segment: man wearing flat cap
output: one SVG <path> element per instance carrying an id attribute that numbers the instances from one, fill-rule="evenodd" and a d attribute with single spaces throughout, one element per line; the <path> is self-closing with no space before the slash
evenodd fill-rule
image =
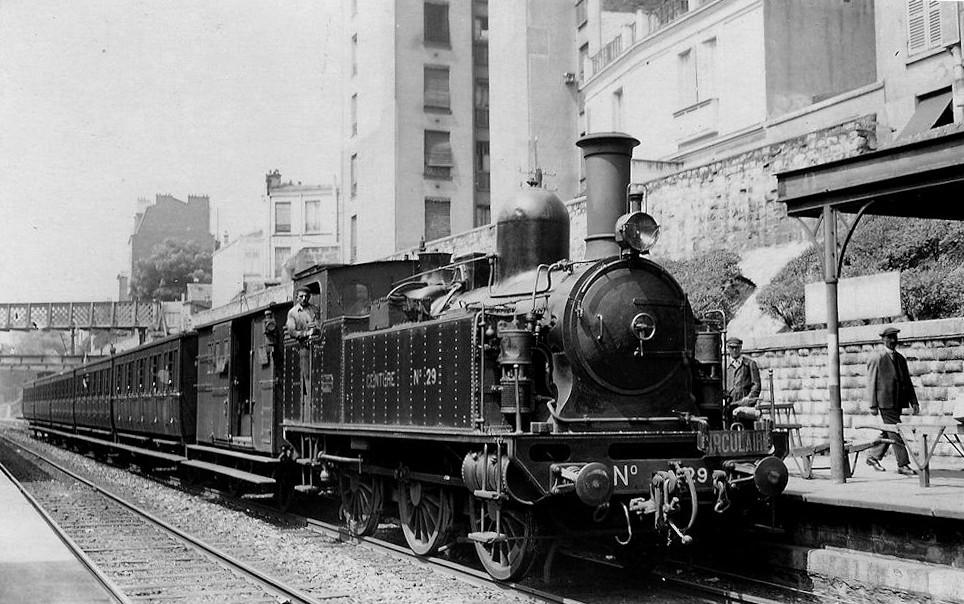
<path id="1" fill-rule="evenodd" d="M 761 393 L 761 382 L 759 369 L 755 361 L 742 354 L 743 341 L 736 337 L 731 337 L 726 340 L 726 349 L 730 358 L 726 366 L 726 390 L 725 394 L 734 419 L 741 420 L 745 426 L 752 427 L 752 421 L 760 415 L 754 408 Z"/>
<path id="2" fill-rule="evenodd" d="M 305 285 L 296 289 L 297 302 L 288 312 L 285 328 L 286 335 L 295 340 L 299 356 L 303 400 L 307 400 L 310 393 L 310 357 L 309 338 L 317 333 L 317 324 L 319 313 L 318 308 L 310 303 L 311 291 Z"/>
<path id="3" fill-rule="evenodd" d="M 919 413 L 919 405 L 909 373 L 907 361 L 904 356 L 896 351 L 899 330 L 893 327 L 887 327 L 879 333 L 884 349 L 876 354 L 868 361 L 866 394 L 870 404 L 871 415 L 879 415 L 884 424 L 896 424 L 901 422 L 901 410 L 910 406 L 915 415 Z M 894 432 L 881 432 L 881 438 L 894 441 L 894 451 L 898 466 L 897 472 L 904 475 L 913 475 L 917 472 L 909 466 L 908 454 L 899 434 Z M 880 462 L 890 446 L 888 442 L 883 442 L 868 451 L 866 463 L 878 471 L 886 471 Z"/>

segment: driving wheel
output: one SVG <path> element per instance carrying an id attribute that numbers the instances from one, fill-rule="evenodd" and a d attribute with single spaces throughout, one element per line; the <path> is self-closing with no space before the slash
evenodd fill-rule
<path id="1" fill-rule="evenodd" d="M 472 497 L 469 502 L 471 531 L 483 540 L 474 540 L 476 552 L 485 570 L 495 579 L 506 581 L 516 580 L 527 574 L 537 557 L 537 535 L 535 515 L 532 511 L 506 508 L 493 501 L 483 501 Z"/>
<path id="2" fill-rule="evenodd" d="M 435 553 L 445 542 L 452 527 L 453 508 L 452 495 L 440 485 L 415 481 L 402 481 L 399 486 L 399 514 L 405 538 L 411 550 L 422 557 Z"/>
<path id="3" fill-rule="evenodd" d="M 352 473 L 342 474 L 340 478 L 341 506 L 341 514 L 350 533 L 357 536 L 369 536 L 377 529 L 380 517 L 382 505 L 382 492 L 381 479 L 371 475 L 363 475 Z"/>

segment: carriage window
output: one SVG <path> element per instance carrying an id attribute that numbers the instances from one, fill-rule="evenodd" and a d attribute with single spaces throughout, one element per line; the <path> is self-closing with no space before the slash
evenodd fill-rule
<path id="1" fill-rule="evenodd" d="M 159 359 L 159 355 L 152 355 L 149 359 L 149 371 L 148 386 L 153 391 L 157 390 L 159 382 L 161 383 L 158 376 Z"/>

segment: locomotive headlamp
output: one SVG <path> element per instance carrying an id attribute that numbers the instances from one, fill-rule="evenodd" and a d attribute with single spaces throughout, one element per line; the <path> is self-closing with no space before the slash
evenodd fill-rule
<path id="1" fill-rule="evenodd" d="M 640 211 L 636 211 L 623 215 L 617 220 L 615 228 L 615 241 L 623 249 L 630 248 L 642 253 L 646 252 L 653 247 L 658 239 L 660 227 L 650 215 Z"/>

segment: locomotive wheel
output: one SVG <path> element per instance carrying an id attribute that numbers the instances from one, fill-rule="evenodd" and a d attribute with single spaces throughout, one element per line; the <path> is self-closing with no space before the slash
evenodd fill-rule
<path id="1" fill-rule="evenodd" d="M 504 508 L 494 502 L 478 500 L 472 496 L 469 501 L 470 525 L 473 533 L 498 533 L 506 538 L 496 540 L 491 543 L 474 542 L 476 552 L 485 570 L 495 579 L 505 581 L 517 580 L 527 574 L 536 560 L 538 542 L 535 516 L 532 511 Z"/>
<path id="2" fill-rule="evenodd" d="M 341 474 L 340 481 L 341 503 L 341 514 L 350 533 L 357 536 L 369 536 L 377 529 L 380 517 L 382 505 L 382 483 L 380 478 L 370 475 L 351 474 Z"/>
<path id="3" fill-rule="evenodd" d="M 399 484 L 398 497 L 399 514 L 404 535 L 411 550 L 418 555 L 425 556 L 435 553 L 446 541 L 452 526 L 453 506 L 451 493 L 439 485 L 414 481 L 406 481 Z"/>

